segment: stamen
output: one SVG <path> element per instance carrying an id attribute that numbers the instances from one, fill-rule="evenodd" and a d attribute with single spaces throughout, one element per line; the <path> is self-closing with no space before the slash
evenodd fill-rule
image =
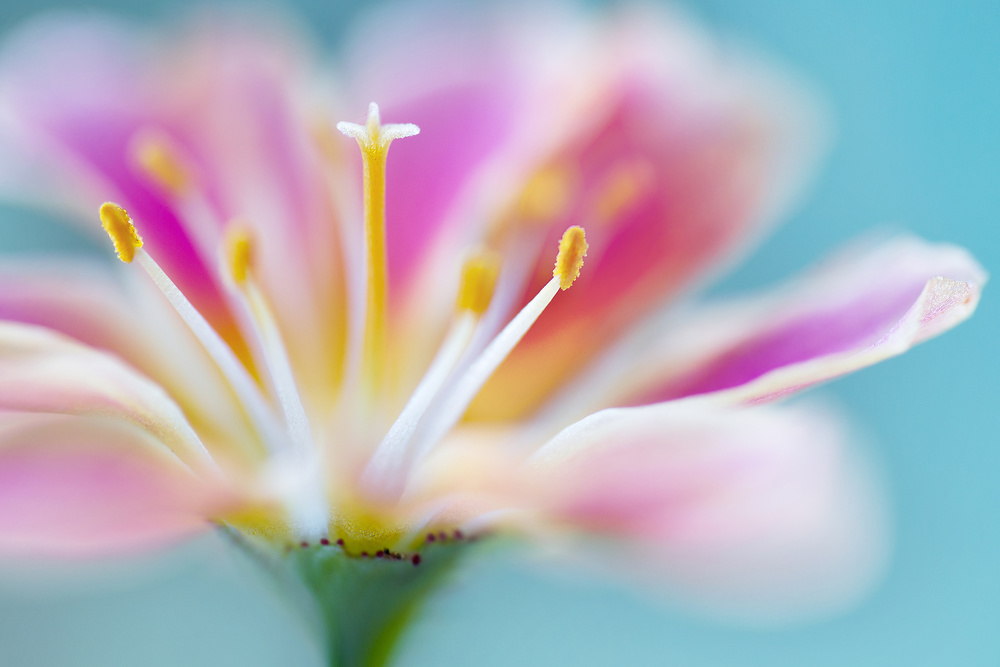
<path id="1" fill-rule="evenodd" d="M 407 446 L 421 418 L 451 374 L 471 341 L 479 318 L 489 305 L 499 271 L 500 260 L 497 254 L 483 249 L 469 257 L 463 266 L 462 280 L 456 305 L 458 316 L 426 373 L 373 455 L 362 476 L 362 483 L 371 491 L 377 491 L 383 494 L 398 494 L 401 490 L 401 474 L 407 467 L 406 454 Z"/>
<path id="2" fill-rule="evenodd" d="M 132 143 L 132 154 L 137 166 L 148 178 L 161 188 L 176 195 L 184 193 L 188 188 L 191 182 L 189 175 L 177 151 L 168 138 L 158 133 L 150 131 L 142 131 L 136 135 Z"/>
<path id="3" fill-rule="evenodd" d="M 361 150 L 363 163 L 363 204 L 368 263 L 368 280 L 366 320 L 362 369 L 369 396 L 375 396 L 384 379 L 387 297 L 387 277 L 385 235 L 385 170 L 388 147 L 393 140 L 418 134 L 420 129 L 414 124 L 381 124 L 378 106 L 373 102 L 369 107 L 367 120 L 364 126 L 353 123 L 343 122 L 337 124 L 337 129 L 346 135 L 355 138 Z"/>
<path id="4" fill-rule="evenodd" d="M 118 257 L 123 263 L 131 263 L 137 249 L 142 247 L 143 243 L 136 231 L 126 211 L 121 207 L 111 202 L 105 202 L 100 208 L 100 218 L 104 229 L 111 239 Z"/>
<path id="5" fill-rule="evenodd" d="M 401 474 L 407 467 L 406 453 L 408 445 L 420 420 L 452 372 L 472 337 L 477 319 L 476 313 L 471 312 L 462 313 L 453 324 L 427 371 L 393 424 L 373 454 L 361 477 L 362 484 L 367 490 L 388 496 L 401 491 Z"/>
<path id="6" fill-rule="evenodd" d="M 463 266 L 461 284 L 456 303 L 457 308 L 461 311 L 467 311 L 480 315 L 486 311 L 492 299 L 500 269 L 500 261 L 497 253 L 487 250 L 483 250 L 476 253 L 467 259 Z"/>
<path id="7" fill-rule="evenodd" d="M 154 127 L 146 127 L 138 130 L 132 137 L 129 147 L 131 160 L 140 174 L 170 197 L 171 205 L 194 242 L 194 249 L 207 265 L 215 259 L 213 254 L 220 244 L 220 230 L 222 225 L 214 206 L 210 203 L 195 177 L 196 173 L 182 151 L 166 133 Z"/>
<path id="8" fill-rule="evenodd" d="M 560 289 L 564 291 L 570 287 L 579 275 L 588 249 L 583 228 L 576 225 L 567 229 L 560 241 L 558 254 L 553 272 L 554 278 L 558 278 Z"/>
<path id="9" fill-rule="evenodd" d="M 215 362 L 239 398 L 266 445 L 273 451 L 282 447 L 288 440 L 274 421 L 271 412 L 252 377 L 231 349 L 146 251 L 142 247 L 142 243 L 127 213 L 118 205 L 108 202 L 101 206 L 102 224 L 111 237 L 122 261 L 129 263 L 135 258 L 168 300 Z"/>
<path id="10" fill-rule="evenodd" d="M 528 178 L 518 196 L 507 205 L 499 216 L 492 220 L 486 234 L 486 243 L 493 247 L 505 245 L 505 240 L 514 232 L 527 228 L 542 229 L 553 223 L 568 213 L 580 187 L 580 177 L 575 167 L 565 164 L 551 164 L 537 170 Z"/>
<path id="11" fill-rule="evenodd" d="M 229 263 L 230 275 L 243 297 L 256 333 L 262 345 L 266 363 L 293 442 L 300 452 L 312 451 L 313 442 L 308 420 L 297 387 L 287 352 L 275 318 L 264 296 L 259 289 L 252 275 L 253 250 L 250 236 L 246 229 L 238 224 L 232 224 L 227 231 L 226 246 Z"/>
<path id="12" fill-rule="evenodd" d="M 481 388 L 523 337 L 559 291 L 567 289 L 579 275 L 587 249 L 584 230 L 577 226 L 568 228 L 561 239 L 553 277 L 525 307 L 506 325 L 454 383 L 427 429 L 413 448 L 414 455 L 411 465 L 425 456 L 454 426 L 460 419 Z"/>

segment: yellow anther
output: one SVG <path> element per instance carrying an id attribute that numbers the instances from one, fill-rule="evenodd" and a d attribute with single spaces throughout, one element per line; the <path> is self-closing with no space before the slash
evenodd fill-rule
<path id="1" fill-rule="evenodd" d="M 253 256 L 252 240 L 249 232 L 244 226 L 237 224 L 232 224 L 227 228 L 225 241 L 226 253 L 230 275 L 234 282 L 239 285 L 246 281 L 248 271 L 252 268 Z"/>
<path id="2" fill-rule="evenodd" d="M 474 254 L 465 261 L 462 271 L 461 284 L 456 303 L 458 309 L 480 315 L 486 311 L 492 298 L 499 273 L 500 265 L 499 255 L 491 251 L 484 250 Z"/>
<path id="3" fill-rule="evenodd" d="M 542 169 L 531 176 L 523 190 L 517 203 L 517 213 L 521 219 L 546 222 L 552 220 L 564 213 L 568 208 L 576 189 L 576 175 L 572 169 L 565 166 L 552 166 Z"/>
<path id="4" fill-rule="evenodd" d="M 168 139 L 151 133 L 138 134 L 132 144 L 132 148 L 136 163 L 146 176 L 162 188 L 176 194 L 180 194 L 185 191 L 190 183 L 188 171 L 183 165 L 175 149 Z"/>
<path id="5" fill-rule="evenodd" d="M 133 260 L 136 249 L 142 247 L 143 243 L 136 231 L 129 216 L 123 208 L 113 202 L 106 202 L 101 206 L 100 215 L 102 226 L 112 240 L 117 255 L 122 262 L 129 263 Z"/>
<path id="6" fill-rule="evenodd" d="M 565 231 L 560 241 L 558 254 L 553 272 L 553 276 L 559 279 L 561 291 L 568 289 L 578 277 L 588 250 L 584 229 L 578 226 L 572 226 Z"/>

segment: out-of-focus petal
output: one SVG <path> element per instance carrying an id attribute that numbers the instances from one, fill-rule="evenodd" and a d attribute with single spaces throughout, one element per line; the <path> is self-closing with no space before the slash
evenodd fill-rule
<path id="1" fill-rule="evenodd" d="M 4 412 L 0 417 L 0 553 L 6 556 L 27 556 L 84 557 L 130 552 L 160 546 L 194 534 L 209 527 L 207 518 L 225 502 L 205 480 L 196 478 L 143 431 L 123 424 L 84 418 L 41 416 L 28 417 Z"/>
<path id="2" fill-rule="evenodd" d="M 124 205 L 140 223 L 142 236 L 192 300 L 220 329 L 233 328 L 211 273 L 201 260 L 168 197 L 134 169 L 131 148 L 133 138 L 143 128 L 163 126 L 166 109 L 157 98 L 157 88 L 147 73 L 150 44 L 125 27 L 106 20 L 53 15 L 29 24 L 8 40 L 0 61 L 0 95 L 5 143 L 13 144 L 33 162 L 45 164 L 61 177 L 52 184 L 58 186 L 70 179 L 85 184 L 74 192 L 84 192 L 85 200 L 77 205 L 90 212 L 91 229 L 100 234 L 95 215 L 102 201 L 112 199 Z M 45 182 L 31 189 L 39 195 L 48 194 Z M 57 192 L 53 197 L 58 202 L 63 195 Z"/>
<path id="3" fill-rule="evenodd" d="M 565 172 L 571 193 L 564 206 L 542 220 L 510 232 L 515 237 L 536 238 L 537 268 L 529 273 L 522 300 L 531 298 L 551 273 L 552 252 L 563 229 L 575 223 L 585 227 L 590 248 L 582 274 L 572 289 L 558 296 L 479 395 L 468 416 L 491 419 L 524 415 L 629 327 L 681 291 L 695 286 L 748 245 L 787 203 L 813 159 L 817 142 L 817 115 L 809 100 L 787 81 L 757 67 L 747 56 L 727 52 L 683 20 L 653 12 L 617 16 L 590 47 L 604 64 L 594 71 L 584 69 L 566 76 L 588 77 L 592 95 L 585 122 L 548 155 L 544 166 Z"/>
<path id="4" fill-rule="evenodd" d="M 302 35 L 283 29 L 280 21 L 266 24 L 217 17 L 193 28 L 182 44 L 167 44 L 157 63 L 170 96 L 180 102 L 171 105 L 169 122 L 198 159 L 206 186 L 224 224 L 236 219 L 254 234 L 254 274 L 271 302 L 308 407 L 318 411 L 329 407 L 340 373 L 345 339 L 344 261 L 337 231 L 341 221 L 328 190 L 323 154 L 313 129 L 326 112 L 310 95 L 314 86 L 303 50 L 306 43 Z M 180 50 L 184 58 L 169 59 Z"/>
<path id="5" fill-rule="evenodd" d="M 294 38 L 285 39 L 273 24 L 266 32 L 239 21 L 229 25 L 210 21 L 180 37 L 172 32 L 156 39 L 107 21 L 55 16 L 25 27 L 9 44 L 0 64 L 0 94 L 6 141 L 61 176 L 56 183 L 76 180 L 95 230 L 99 202 L 112 199 L 129 210 L 150 250 L 187 296 L 249 365 L 248 349 L 229 307 L 216 266 L 222 226 L 239 217 L 257 236 L 255 263 L 264 291 L 271 296 L 297 372 L 317 397 L 328 398 L 341 362 L 344 305 L 335 219 L 323 174 L 321 151 L 310 133 L 305 101 L 292 92 L 306 89 Z M 174 148 L 189 169 L 196 195 L 166 192 L 137 167 L 136 142 L 143 136 L 160 136 Z"/>
<path id="6" fill-rule="evenodd" d="M 458 225 L 466 243 L 488 224 L 483 199 L 493 204 L 520 184 L 505 179 L 523 176 L 524 162 L 534 158 L 577 121 L 564 115 L 567 92 L 581 87 L 580 77 L 566 77 L 574 64 L 579 66 L 580 40 L 593 26 L 584 25 L 579 14 L 524 7 L 500 9 L 483 6 L 474 9 L 454 3 L 428 3 L 417 8 L 397 4 L 374 14 L 350 34 L 346 60 L 348 95 L 358 114 L 370 100 L 378 102 L 385 118 L 393 122 L 413 122 L 421 128 L 420 136 L 393 144 L 388 170 L 387 213 L 387 246 L 393 290 L 405 292 L 413 287 L 412 278 L 441 234 L 457 231 L 448 227 Z"/>
<path id="7" fill-rule="evenodd" d="M 160 387 L 137 373 L 115 357 L 80 344 L 44 328 L 8 322 L 0 322 L 0 411 L 101 416 L 122 420 L 147 431 L 193 470 L 206 470 L 209 463 L 209 454 L 179 408 Z"/>
<path id="8" fill-rule="evenodd" d="M 99 265 L 81 261 L 34 260 L 21 262 L 7 262 L 0 266 L 0 318 L 57 331 L 83 344 L 108 353 L 100 356 L 108 364 L 113 354 L 162 387 L 183 410 L 187 420 L 196 428 L 210 447 L 245 457 L 261 451 L 261 446 L 238 402 L 212 360 L 155 288 L 142 276 L 123 271 L 118 276 Z"/>
<path id="9" fill-rule="evenodd" d="M 572 425 L 547 444 L 532 461 L 529 477 L 543 520 L 540 529 L 556 537 L 583 534 L 611 538 L 603 552 L 620 572 L 661 575 L 676 593 L 718 610 L 764 616 L 793 613 L 847 603 L 871 582 L 884 557 L 884 519 L 869 467 L 849 446 L 839 419 L 816 408 L 769 408 L 721 409 L 707 401 L 690 400 L 673 404 L 605 410 Z"/>
<path id="10" fill-rule="evenodd" d="M 750 402 L 773 399 L 903 353 L 911 347 L 958 324 L 974 312 L 987 277 L 981 266 L 964 249 L 943 245 L 932 245 L 914 238 L 897 238 L 865 249 L 859 244 L 809 276 L 794 280 L 773 294 L 734 303 L 706 307 L 682 316 L 651 349 L 634 357 L 616 388 L 613 382 L 603 386 L 605 405 L 616 403 L 647 403 L 714 392 L 731 401 Z"/>

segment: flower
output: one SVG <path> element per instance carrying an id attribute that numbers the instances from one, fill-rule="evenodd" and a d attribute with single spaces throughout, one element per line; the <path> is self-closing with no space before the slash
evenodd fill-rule
<path id="1" fill-rule="evenodd" d="M 123 264 L 113 269 L 83 261 L 8 265 L 0 279 L 0 480 L 0 548 L 20 553 L 95 554 L 165 543 L 216 525 L 254 553 L 289 569 L 315 597 L 334 661 L 350 664 L 387 652 L 399 620 L 471 539 L 488 531 L 519 534 L 665 575 L 679 593 L 720 605 L 801 604 L 850 596 L 877 564 L 880 532 L 875 492 L 838 416 L 818 407 L 772 404 L 774 400 L 904 351 L 971 315 L 986 276 L 965 250 L 904 238 L 862 244 L 769 295 L 666 310 L 744 248 L 785 208 L 813 157 L 811 103 L 790 82 L 723 49 L 677 16 L 625 10 L 603 17 L 512 9 L 498 16 L 382 16 L 356 35 L 358 51 L 332 87 L 319 86 L 295 35 L 270 26 L 208 22 L 189 32 L 148 35 L 103 20 L 47 19 L 12 39 L 0 63 L 4 186 L 80 212 L 92 230 L 97 210 Z M 364 123 L 336 122 L 355 117 L 372 98 Z"/>

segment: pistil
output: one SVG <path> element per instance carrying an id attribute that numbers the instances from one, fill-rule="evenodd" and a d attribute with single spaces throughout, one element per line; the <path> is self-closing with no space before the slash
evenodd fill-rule
<path id="1" fill-rule="evenodd" d="M 385 233 L 385 211 L 386 159 L 389 146 L 393 140 L 418 134 L 420 129 L 411 124 L 381 124 L 378 106 L 373 102 L 369 107 L 365 126 L 346 122 L 338 123 L 337 127 L 342 133 L 355 139 L 361 150 L 363 165 L 363 212 L 368 264 L 367 269 L 367 299 L 362 367 L 364 390 L 371 400 L 377 396 L 385 380 L 387 302 L 388 296 Z"/>

